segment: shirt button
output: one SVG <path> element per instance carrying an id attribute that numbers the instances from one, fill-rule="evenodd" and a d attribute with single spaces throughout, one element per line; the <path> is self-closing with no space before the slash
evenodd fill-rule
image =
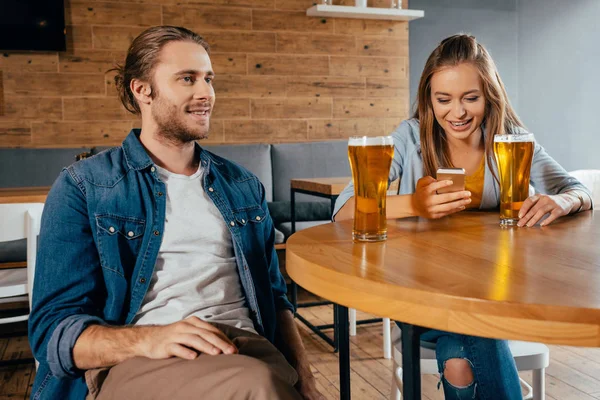
<path id="1" fill-rule="evenodd" d="M 248 264 L 244 265 L 244 270 L 248 270 L 248 265 L 246 265 Z"/>
<path id="2" fill-rule="evenodd" d="M 261 217 L 260 216 L 256 216 L 256 220 L 259 221 L 261 220 Z"/>
<path id="3" fill-rule="evenodd" d="M 134 236 L 134 232 L 130 231 L 129 231 L 127 235 L 130 237 L 133 237 Z"/>
<path id="4" fill-rule="evenodd" d="M 163 192 L 159 192 L 156 194 L 160 197 L 163 196 Z"/>
<path id="5" fill-rule="evenodd" d="M 153 232 L 155 236 L 159 236 L 159 234 L 160 234 L 158 230 L 156 230 Z"/>
<path id="6" fill-rule="evenodd" d="M 211 187 L 209 187 L 208 191 L 209 189 L 209 192 L 214 192 L 214 189 Z"/>
<path id="7" fill-rule="evenodd" d="M 235 226 L 235 222 L 233 221 L 231 221 L 230 224 L 232 227 Z"/>
<path id="8" fill-rule="evenodd" d="M 244 223 L 246 222 L 245 219 L 242 219 L 241 222 Z"/>
<path id="9" fill-rule="evenodd" d="M 144 284 L 146 281 L 146 279 L 144 278 L 140 278 L 139 282 L 142 284 Z"/>
<path id="10" fill-rule="evenodd" d="M 109 232 L 114 233 L 115 232 L 115 228 L 111 226 L 110 228 L 109 226 Z"/>
<path id="11" fill-rule="evenodd" d="M 155 172 L 156 170 L 157 169 L 153 166 L 152 168 L 151 166 L 151 172 Z"/>

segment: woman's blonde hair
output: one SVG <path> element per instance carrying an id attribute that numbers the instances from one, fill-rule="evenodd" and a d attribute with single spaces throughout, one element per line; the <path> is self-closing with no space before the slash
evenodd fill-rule
<path id="1" fill-rule="evenodd" d="M 413 117 L 420 121 L 420 137 L 425 176 L 435 176 L 438 167 L 452 167 L 447 144 L 445 133 L 436 120 L 433 110 L 431 94 L 431 80 L 433 75 L 442 68 L 456 66 L 462 63 L 471 63 L 478 70 L 486 103 L 485 108 L 485 117 L 481 125 L 485 124 L 487 135 L 485 146 L 486 155 L 489 166 L 495 163 L 493 155 L 493 142 L 495 134 L 504 133 L 511 133 L 516 129 L 524 127 L 510 104 L 504 85 L 499 75 L 494 62 L 487 51 L 472 35 L 460 34 L 445 38 L 432 53 L 426 63 L 419 84 L 416 102 L 417 106 Z"/>

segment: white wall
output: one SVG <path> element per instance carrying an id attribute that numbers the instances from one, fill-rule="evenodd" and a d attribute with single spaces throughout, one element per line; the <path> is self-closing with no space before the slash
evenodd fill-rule
<path id="1" fill-rule="evenodd" d="M 568 170 L 587 168 L 600 169 L 600 130 L 597 125 L 600 112 L 600 0 L 520 0 L 518 5 L 519 23 L 518 55 L 519 65 L 519 114 L 528 128 L 536 135 L 538 140 L 556 160 Z"/>
<path id="2" fill-rule="evenodd" d="M 535 134 L 538 140 L 556 160 L 568 170 L 584 168 L 600 168 L 600 130 L 597 126 L 596 115 L 600 115 L 600 0 L 409 0 L 410 8 L 425 10 L 425 18 L 410 23 L 410 67 L 411 103 L 413 105 L 421 71 L 429 54 L 443 38 L 459 32 L 472 33 L 490 51 L 505 84 L 511 101 L 527 128 Z"/>
<path id="3" fill-rule="evenodd" d="M 410 82 L 411 104 L 414 104 L 417 89 L 420 76 L 427 58 L 442 39 L 460 32 L 473 34 L 488 50 L 496 63 L 513 105 L 518 104 L 517 39 L 517 32 L 518 28 L 516 0 L 409 0 L 409 8 L 425 10 L 425 18 L 410 22 Z"/>

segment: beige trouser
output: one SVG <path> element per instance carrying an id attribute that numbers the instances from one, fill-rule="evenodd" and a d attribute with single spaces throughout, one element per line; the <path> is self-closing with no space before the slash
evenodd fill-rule
<path id="1" fill-rule="evenodd" d="M 302 399 L 294 387 L 298 378 L 295 370 L 288 363 L 283 355 L 266 339 L 256 334 L 222 324 L 214 324 L 226 334 L 239 349 L 239 353 L 234 355 L 218 355 L 214 356 L 202 354 L 194 360 L 175 358 L 160 360 L 154 360 L 143 357 L 135 357 L 113 367 L 86 371 L 85 377 L 89 392 L 86 400 L 137 399 L 177 400 L 182 399 L 258 399 L 262 400 L 275 399 Z"/>

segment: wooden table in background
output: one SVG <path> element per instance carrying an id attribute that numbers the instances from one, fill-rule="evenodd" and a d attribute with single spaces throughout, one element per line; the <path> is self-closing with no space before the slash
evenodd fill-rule
<path id="1" fill-rule="evenodd" d="M 476 336 L 578 346 L 600 347 L 600 217 L 589 211 L 565 217 L 544 228 L 500 228 L 497 213 L 465 212 L 438 220 L 411 218 L 388 221 L 388 241 L 375 243 L 353 243 L 352 238 L 352 221 L 322 225 L 300 231 L 287 239 L 287 271 L 293 280 L 311 292 L 339 304 L 403 322 L 403 351 L 410 345 L 413 349 L 403 353 L 405 399 L 420 398 L 419 353 L 419 326 Z M 348 322 L 347 309 L 340 308 L 340 389 L 342 398 L 350 398 Z"/>
<path id="2" fill-rule="evenodd" d="M 17 203 L 41 203 L 45 202 L 48 193 L 51 187 L 24 187 L 22 188 L 0 188 L 0 204 Z"/>

